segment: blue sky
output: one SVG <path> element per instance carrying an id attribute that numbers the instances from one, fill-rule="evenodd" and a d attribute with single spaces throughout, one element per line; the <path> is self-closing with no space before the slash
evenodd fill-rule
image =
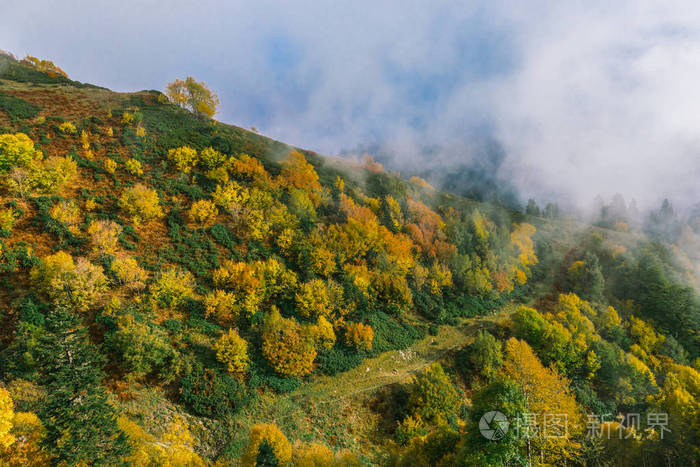
<path id="1" fill-rule="evenodd" d="M 121 91 L 164 88 L 168 81 L 190 75 L 205 82 L 219 94 L 222 104 L 217 119 L 258 130 L 281 140 L 329 154 L 374 143 L 384 144 L 408 162 L 416 160 L 424 144 L 445 146 L 434 162 L 447 166 L 474 158 L 469 141 L 486 133 L 501 142 L 508 155 L 501 173 L 527 196 L 556 196 L 590 200 L 597 194 L 610 197 L 616 190 L 649 205 L 664 195 L 696 203 L 700 198 L 700 135 L 697 128 L 697 109 L 700 102 L 700 5 L 690 1 L 464 1 L 268 1 L 94 1 L 4 0 L 0 22 L 0 47 L 18 55 L 30 54 L 53 60 L 73 78 Z"/>

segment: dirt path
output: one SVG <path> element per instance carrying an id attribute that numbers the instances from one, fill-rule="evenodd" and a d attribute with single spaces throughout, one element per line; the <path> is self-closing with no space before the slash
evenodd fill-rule
<path id="1" fill-rule="evenodd" d="M 496 314 L 482 317 L 465 319 L 457 326 L 441 326 L 437 336 L 428 336 L 405 350 L 390 351 L 366 360 L 356 368 L 333 376 L 318 376 L 298 389 L 286 394 L 265 394 L 230 419 L 232 429 L 236 434 L 229 448 L 236 452 L 244 447 L 250 427 L 256 423 L 273 423 L 280 427 L 292 441 L 304 439 L 323 439 L 335 449 L 349 448 L 356 452 L 369 453 L 374 447 L 371 441 L 379 434 L 380 416 L 369 407 L 370 398 L 383 387 L 407 381 L 410 377 L 435 361 L 439 361 L 453 351 L 470 343 L 479 330 L 492 328 L 506 320 L 517 309 L 517 305 L 509 304 Z"/>

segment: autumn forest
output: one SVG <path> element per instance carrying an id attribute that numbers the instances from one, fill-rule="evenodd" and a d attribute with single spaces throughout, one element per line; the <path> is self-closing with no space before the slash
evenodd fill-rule
<path id="1" fill-rule="evenodd" d="M 689 245 L 700 245 L 700 211 L 683 218 L 674 214 L 671 200 L 636 223 L 620 199 L 604 205 L 594 223 L 566 215 L 553 200 L 541 208 L 533 199 L 520 209 L 492 200 L 476 200 L 386 168 L 371 157 L 327 157 L 215 120 L 219 98 L 207 85 L 191 77 L 173 80 L 164 90 L 121 93 L 70 79 L 62 69 L 48 60 L 0 55 L 0 465 L 197 465 L 300 466 L 700 465 L 700 269 Z"/>

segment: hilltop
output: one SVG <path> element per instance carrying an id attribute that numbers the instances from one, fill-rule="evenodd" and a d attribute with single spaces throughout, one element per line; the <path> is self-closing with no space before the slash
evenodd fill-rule
<path id="1" fill-rule="evenodd" d="M 446 192 L 417 177 L 403 178 L 368 158 L 362 161 L 328 157 L 279 142 L 252 131 L 193 114 L 173 104 L 159 91 L 118 93 L 0 55 L 0 327 L 2 386 L 0 390 L 0 455 L 13 461 L 157 465 L 169 461 L 174 465 L 363 465 L 498 465 L 505 462 L 590 463 L 624 458 L 623 463 L 656 462 L 676 455 L 678 465 L 696 465 L 700 446 L 700 307 L 691 268 L 674 246 L 651 240 L 643 232 L 593 227 L 568 219 L 530 214 Z M 512 430 L 499 444 L 483 439 L 477 427 L 482 413 L 497 409 L 514 421 L 524 413 L 566 413 L 570 426 L 557 440 L 517 437 Z M 587 413 L 613 414 L 594 426 L 641 435 L 627 446 L 586 437 Z M 659 426 L 620 426 L 613 415 L 669 413 L 670 435 L 660 439 Z"/>

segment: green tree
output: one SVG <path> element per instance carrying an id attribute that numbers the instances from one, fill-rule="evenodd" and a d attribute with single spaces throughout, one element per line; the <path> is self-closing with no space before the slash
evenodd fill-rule
<path id="1" fill-rule="evenodd" d="M 444 371 L 443 367 L 438 363 L 433 363 L 422 372 L 415 377 L 411 389 L 410 403 L 414 408 L 414 412 L 418 414 L 425 420 L 440 424 L 445 421 L 449 415 L 455 413 L 461 404 L 460 398 L 448 375 Z"/>
<path id="2" fill-rule="evenodd" d="M 94 465 L 117 465 L 129 452 L 126 435 L 117 427 L 115 410 L 107 401 L 105 390 L 100 384 L 104 375 L 101 369 L 102 360 L 97 350 L 88 343 L 87 331 L 80 323 L 76 315 L 62 308 L 57 308 L 49 313 L 46 322 L 48 333 L 41 337 L 39 351 L 42 382 L 47 391 L 47 396 L 39 412 L 40 417 L 45 425 L 46 433 L 42 441 L 46 449 L 54 455 L 57 461 L 72 465 L 83 463 Z"/>
<path id="3" fill-rule="evenodd" d="M 481 330 L 475 340 L 469 347 L 469 362 L 472 368 L 479 373 L 489 379 L 494 377 L 503 364 L 503 355 L 501 342 L 488 332 Z"/>

